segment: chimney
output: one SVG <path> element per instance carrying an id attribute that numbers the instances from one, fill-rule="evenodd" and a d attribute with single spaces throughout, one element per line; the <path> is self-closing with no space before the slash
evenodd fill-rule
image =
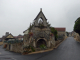
<path id="1" fill-rule="evenodd" d="M 7 32 L 6 31 L 5 36 L 9 35 L 9 32 Z"/>

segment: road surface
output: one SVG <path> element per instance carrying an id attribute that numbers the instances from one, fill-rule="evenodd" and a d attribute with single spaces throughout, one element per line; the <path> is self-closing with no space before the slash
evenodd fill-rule
<path id="1" fill-rule="evenodd" d="M 80 60 L 80 43 L 76 41 L 73 37 L 68 37 L 67 39 L 62 42 L 58 48 L 52 51 L 43 53 L 36 54 L 28 55 L 22 55 L 18 53 L 11 52 L 7 51 L 4 51 L 6 50 L 1 47 L 3 46 L 0 46 L 0 60 Z"/>

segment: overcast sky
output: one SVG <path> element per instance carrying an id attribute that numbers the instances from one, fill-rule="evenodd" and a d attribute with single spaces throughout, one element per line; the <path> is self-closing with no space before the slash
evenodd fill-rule
<path id="1" fill-rule="evenodd" d="M 5 35 L 5 32 L 9 32 L 13 34 L 12 35 L 16 36 L 20 34 L 23 34 L 23 31 L 27 29 L 29 27 L 30 23 L 32 23 L 35 17 L 36 17 L 40 10 L 41 7 L 42 9 L 42 10 L 45 16 L 48 20 L 47 21 L 52 25 L 50 26 L 57 27 L 64 27 L 67 29 L 65 30 L 69 32 L 73 31 L 74 23 L 77 18 L 80 17 L 80 0 L 0 0 L 0 37 L 2 37 L 2 35 Z"/>

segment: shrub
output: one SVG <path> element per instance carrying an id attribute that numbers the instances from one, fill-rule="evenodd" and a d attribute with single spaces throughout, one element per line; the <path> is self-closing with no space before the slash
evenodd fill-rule
<path id="1" fill-rule="evenodd" d="M 46 49 L 46 47 L 43 43 L 42 45 L 40 45 L 41 50 L 42 49 Z"/>
<path id="2" fill-rule="evenodd" d="M 5 44 L 4 47 L 5 48 L 8 46 Z"/>
<path id="3" fill-rule="evenodd" d="M 32 52 L 35 52 L 35 50 L 32 46 L 31 48 Z"/>
<path id="4" fill-rule="evenodd" d="M 22 48 L 25 49 L 28 53 L 32 52 L 36 52 L 35 51 L 34 47 L 29 45 L 30 46 L 26 46 Z"/>
<path id="5" fill-rule="evenodd" d="M 78 20 L 75 21 L 74 27 L 74 31 L 80 35 L 80 17 L 76 19 Z"/>

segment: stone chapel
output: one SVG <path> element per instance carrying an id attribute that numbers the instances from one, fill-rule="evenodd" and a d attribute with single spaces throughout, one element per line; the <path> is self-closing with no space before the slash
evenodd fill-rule
<path id="1" fill-rule="evenodd" d="M 42 45 L 43 44 L 48 48 L 55 46 L 55 43 L 54 34 L 51 33 L 51 30 L 49 25 L 47 21 L 47 19 L 43 13 L 41 8 L 40 11 L 34 20 L 34 23 L 33 21 L 32 26 L 30 23 L 30 27 L 26 30 L 22 33 L 24 33 L 24 37 L 23 40 L 24 46 L 30 46 L 28 45 L 35 47 L 35 48 L 39 48 L 41 44 Z"/>

